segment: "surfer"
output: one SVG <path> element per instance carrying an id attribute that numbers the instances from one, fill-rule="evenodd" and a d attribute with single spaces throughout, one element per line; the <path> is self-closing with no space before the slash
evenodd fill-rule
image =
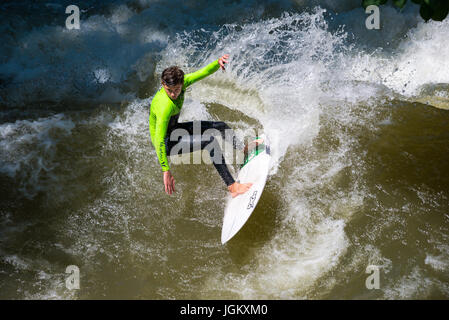
<path id="1" fill-rule="evenodd" d="M 184 100 L 184 95 L 187 87 L 200 80 L 216 72 L 220 67 L 225 70 L 224 66 L 228 61 L 229 55 L 226 54 L 221 57 L 200 70 L 186 75 L 180 68 L 173 66 L 166 69 L 162 72 L 161 79 L 162 88 L 156 94 L 151 103 L 149 122 L 149 126 L 152 144 L 155 148 L 162 169 L 165 192 L 170 195 L 175 191 L 174 184 L 175 181 L 171 173 L 167 158 L 167 154 L 171 154 L 172 148 L 179 143 L 187 146 L 186 148 L 180 147 L 177 154 L 205 149 L 208 145 L 209 152 L 213 163 L 215 167 L 231 193 L 232 197 L 245 193 L 251 187 L 252 183 L 245 183 L 241 184 L 235 181 L 228 169 L 223 155 L 215 137 L 203 135 L 204 131 L 211 129 L 218 129 L 225 139 L 229 136 L 224 134 L 226 129 L 230 129 L 226 123 L 219 121 L 210 121 L 188 122 L 179 123 L 178 120 Z M 184 129 L 186 134 L 173 141 L 169 139 L 171 132 L 176 129 Z M 200 129 L 199 134 L 194 134 L 193 128 L 199 125 Z M 236 149 L 235 136 L 233 136 L 233 147 Z M 214 153 L 216 150 L 221 154 L 217 157 Z M 244 151 L 248 150 L 246 146 Z"/>

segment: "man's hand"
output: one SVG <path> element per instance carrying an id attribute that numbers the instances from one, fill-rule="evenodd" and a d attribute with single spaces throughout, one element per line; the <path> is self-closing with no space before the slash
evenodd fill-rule
<path id="1" fill-rule="evenodd" d="M 224 65 L 227 63 L 228 63 L 229 54 L 227 54 L 223 55 L 220 59 L 219 57 L 218 62 L 222 70 L 225 71 L 225 69 Z"/>
<path id="2" fill-rule="evenodd" d="M 164 183 L 165 187 L 165 192 L 170 195 L 175 191 L 174 187 L 174 183 L 175 181 L 173 177 L 170 172 L 171 171 L 165 171 L 163 174 Z"/>

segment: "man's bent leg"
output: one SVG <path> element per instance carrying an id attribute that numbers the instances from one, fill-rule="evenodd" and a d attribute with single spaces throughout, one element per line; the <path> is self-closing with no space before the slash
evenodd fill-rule
<path id="1" fill-rule="evenodd" d="M 224 158 L 223 153 L 215 137 L 212 136 L 209 143 L 207 144 L 206 149 L 209 151 L 211 159 L 216 169 L 225 183 L 228 187 L 234 183 L 235 181 L 230 172 L 227 166 Z"/>
<path id="2" fill-rule="evenodd" d="M 227 186 L 232 185 L 235 181 L 228 169 L 221 149 L 215 137 L 208 135 L 195 135 L 189 134 L 178 137 L 177 141 L 166 140 L 167 152 L 168 155 L 172 155 L 173 150 L 177 155 L 200 150 L 206 149 L 208 150 L 213 164 Z M 187 130 L 189 133 L 193 131 L 193 122 L 180 123 L 176 128 L 181 128 Z M 204 126 L 208 128 L 208 125 Z M 200 130 L 204 132 L 206 130 Z"/>

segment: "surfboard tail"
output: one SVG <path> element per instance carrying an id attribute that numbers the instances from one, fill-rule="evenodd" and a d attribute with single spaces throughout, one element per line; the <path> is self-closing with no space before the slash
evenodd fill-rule
<path id="1" fill-rule="evenodd" d="M 245 153 L 244 157 L 244 161 L 240 168 L 241 169 L 242 168 L 250 161 L 260 153 L 264 151 L 266 147 L 265 139 L 265 135 L 263 135 L 259 137 L 255 137 L 255 139 L 246 146 L 245 147 L 244 153 Z M 257 143 L 258 140 L 261 140 L 261 143 Z"/>
<path id="2" fill-rule="evenodd" d="M 269 153 L 264 151 L 270 150 L 266 139 L 261 149 L 254 151 L 253 155 L 240 170 L 236 179 L 242 183 L 252 182 L 253 184 L 247 192 L 234 198 L 228 197 L 223 223 L 221 238 L 222 244 L 225 244 L 239 232 L 249 218 L 256 206 L 264 189 L 268 174 L 271 157 Z"/>

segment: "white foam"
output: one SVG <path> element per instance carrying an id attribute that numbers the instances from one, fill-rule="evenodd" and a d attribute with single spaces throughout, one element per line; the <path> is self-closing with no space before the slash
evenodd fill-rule
<path id="1" fill-rule="evenodd" d="M 57 114 L 51 117 L 34 120 L 19 120 L 13 123 L 5 123 L 0 126 L 0 146 L 4 150 L 0 155 L 0 172 L 6 174 L 17 181 L 23 194 L 30 198 L 34 197 L 38 191 L 42 188 L 45 183 L 41 179 L 43 174 L 50 175 L 52 170 L 59 165 L 54 160 L 58 139 L 71 134 L 71 130 L 75 127 L 74 123 L 63 114 Z"/>
<path id="2" fill-rule="evenodd" d="M 231 291 L 241 299 L 296 299 L 307 298 L 307 292 L 317 279 L 323 274 L 329 271 L 337 265 L 340 256 L 346 251 L 347 241 L 344 234 L 344 223 L 340 220 L 326 219 L 315 225 L 311 225 L 308 215 L 309 209 L 298 207 L 290 208 L 291 219 L 297 218 L 298 225 L 286 235 L 286 228 L 256 253 L 251 259 L 253 261 L 247 271 L 242 274 L 216 274 L 210 278 L 206 284 L 207 288 L 217 288 L 224 291 Z"/>
<path id="3" fill-rule="evenodd" d="M 426 255 L 425 262 L 425 264 L 427 264 L 431 266 L 433 268 L 438 271 L 445 271 L 449 270 L 449 266 L 448 262 L 447 257 L 435 256 L 430 255 Z"/>
<path id="4" fill-rule="evenodd" d="M 27 270 L 30 266 L 30 264 L 25 261 L 20 257 L 16 255 L 9 255 L 7 256 L 3 256 L 2 259 L 5 263 L 11 264 L 11 265 L 20 270 Z"/>
<path id="5" fill-rule="evenodd" d="M 449 271 L 449 246 L 445 244 L 437 244 L 436 246 L 439 250 L 441 253 L 438 255 L 433 255 L 427 254 L 425 260 L 425 264 L 430 265 L 434 270 L 438 271 L 442 271 L 446 272 Z"/>
<path id="6" fill-rule="evenodd" d="M 381 284 L 384 295 L 384 299 L 398 300 L 399 299 L 416 299 L 419 297 L 422 299 L 429 296 L 435 284 L 439 282 L 427 277 L 419 267 L 415 267 L 408 273 L 397 280 L 393 280 L 386 284 L 386 288 Z"/>

